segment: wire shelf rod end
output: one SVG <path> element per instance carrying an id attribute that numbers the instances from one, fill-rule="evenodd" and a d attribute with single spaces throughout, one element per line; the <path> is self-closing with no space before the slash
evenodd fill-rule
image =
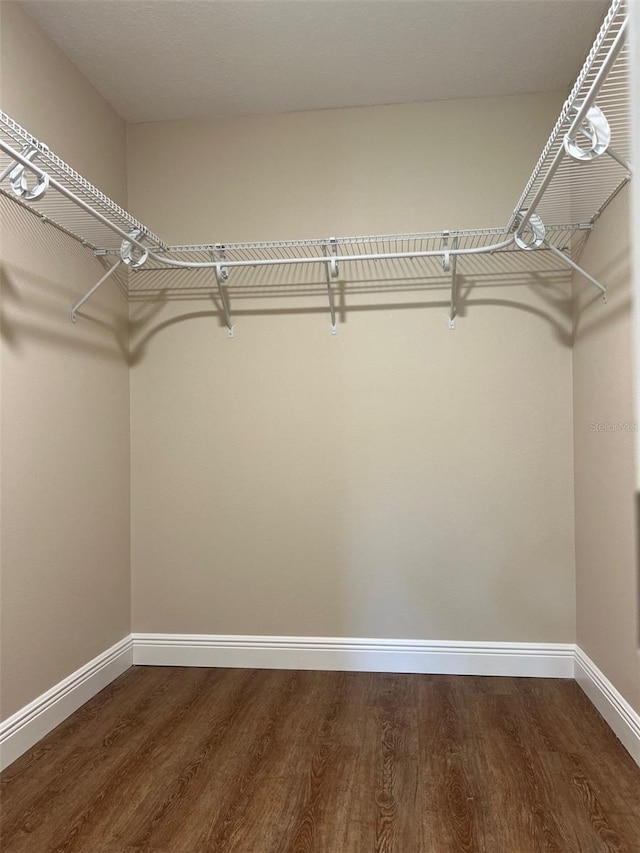
<path id="1" fill-rule="evenodd" d="M 80 309 L 94 294 L 117 270 L 123 262 L 122 260 L 118 260 L 113 266 L 111 266 L 98 282 L 72 307 L 71 316 L 72 323 L 77 323 L 77 313 Z"/>
<path id="2" fill-rule="evenodd" d="M 607 301 L 607 288 L 594 278 L 575 262 L 559 249 L 547 241 L 545 239 L 544 244 L 550 251 L 567 265 L 576 271 L 592 284 L 601 292 L 604 303 Z"/>

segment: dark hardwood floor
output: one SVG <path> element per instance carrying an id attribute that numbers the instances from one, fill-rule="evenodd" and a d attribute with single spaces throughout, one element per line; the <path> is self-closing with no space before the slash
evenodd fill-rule
<path id="1" fill-rule="evenodd" d="M 485 851 L 489 853 L 640 851 L 640 771 L 574 682 L 553 680 L 344 673 L 133 667 L 6 770 L 1 777 L 0 849 L 5 853 L 47 853 L 52 850 L 101 853 L 233 851 L 237 853 L 332 853 Z"/>

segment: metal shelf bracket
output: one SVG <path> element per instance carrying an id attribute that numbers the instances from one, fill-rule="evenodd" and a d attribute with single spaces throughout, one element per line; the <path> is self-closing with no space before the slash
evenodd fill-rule
<path id="1" fill-rule="evenodd" d="M 443 254 L 443 262 L 442 260 L 443 271 L 448 272 L 451 270 L 451 258 L 449 248 L 449 230 L 443 232 L 442 242 Z"/>
<path id="2" fill-rule="evenodd" d="M 218 291 L 223 311 L 228 338 L 234 338 L 234 328 L 232 322 L 225 286 L 229 277 L 229 268 L 223 262 L 225 258 L 225 251 L 223 245 L 216 244 L 216 251 L 218 259 L 211 255 L 213 261 L 218 260 L 214 268 Z"/>
<path id="3" fill-rule="evenodd" d="M 570 258 L 566 254 L 549 242 L 545 240 L 543 245 L 557 257 L 570 267 L 580 274 L 598 289 L 602 295 L 603 302 L 607 303 L 607 288 L 588 273 Z"/>
<path id="4" fill-rule="evenodd" d="M 451 273 L 451 298 L 448 324 L 448 328 L 453 331 L 456 327 L 456 319 L 458 312 L 458 308 L 457 304 L 458 300 L 457 257 L 455 251 L 458 246 L 458 238 L 454 236 L 452 248 L 455 252 L 449 261 L 448 252 L 443 263 L 445 270 L 449 269 Z M 444 264 L 449 263 L 448 267 Z"/>
<path id="5" fill-rule="evenodd" d="M 326 268 L 326 276 L 327 290 L 330 309 L 331 323 L 331 335 L 337 335 L 337 325 L 335 307 L 335 300 L 331 282 L 332 278 L 337 278 L 339 274 L 339 269 L 337 257 L 337 242 L 336 238 L 330 238 L 329 247 L 323 244 L 323 253 L 330 258 L 325 266 Z"/>
<path id="6" fill-rule="evenodd" d="M 123 262 L 120 258 L 91 289 L 87 292 L 83 298 L 72 307 L 71 315 L 71 319 L 74 324 L 77 322 L 77 313 L 80 309 L 93 295 L 116 271 L 121 265 Z"/>

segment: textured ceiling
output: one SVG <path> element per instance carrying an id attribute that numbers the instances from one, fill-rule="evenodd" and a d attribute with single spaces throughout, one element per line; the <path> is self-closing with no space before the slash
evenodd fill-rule
<path id="1" fill-rule="evenodd" d="M 567 89 L 574 79 L 608 6 L 601 0 L 205 0 L 31 0 L 22 5 L 123 117 L 132 122 L 196 117 L 267 113 Z"/>

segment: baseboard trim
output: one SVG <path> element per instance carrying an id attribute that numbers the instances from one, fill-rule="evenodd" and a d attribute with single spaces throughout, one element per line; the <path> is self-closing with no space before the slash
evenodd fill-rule
<path id="1" fill-rule="evenodd" d="M 133 661 L 133 650 L 132 639 L 130 635 L 93 659 L 0 724 L 0 769 L 4 769 L 85 703 L 131 666 Z"/>
<path id="2" fill-rule="evenodd" d="M 577 645 L 575 655 L 575 672 L 574 677 L 587 696 L 597 709 L 636 762 L 640 767 L 640 717 L 603 673 L 581 648 Z"/>
<path id="3" fill-rule="evenodd" d="M 151 634 L 135 633 L 133 637 L 133 662 L 138 665 L 329 670 L 541 677 L 572 678 L 574 673 L 574 644 L 434 641 L 384 639 L 271 636 Z"/>
<path id="4" fill-rule="evenodd" d="M 120 641 L 0 724 L 0 770 L 5 768 L 132 665 L 329 670 L 558 678 L 574 678 L 601 714 L 636 762 L 640 766 L 640 717 L 582 649 L 572 644 L 483 642 L 272 636 L 158 634 L 136 633 Z"/>

